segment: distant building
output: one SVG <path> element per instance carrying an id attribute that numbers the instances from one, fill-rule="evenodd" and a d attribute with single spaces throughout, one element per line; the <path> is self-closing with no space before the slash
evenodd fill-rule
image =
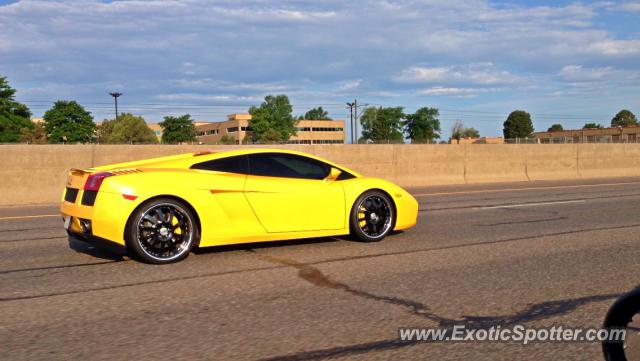
<path id="1" fill-rule="evenodd" d="M 589 128 L 573 130 L 535 132 L 533 135 L 539 143 L 600 143 L 605 142 L 622 143 L 635 143 L 639 140 L 640 127 L 636 126 L 628 126 L 626 127 Z"/>
<path id="2" fill-rule="evenodd" d="M 490 137 L 472 138 L 468 137 L 470 138 L 461 138 L 460 140 L 452 139 L 450 140 L 451 144 L 504 144 L 504 138 L 502 137 Z"/>
<path id="3" fill-rule="evenodd" d="M 43 122 L 44 124 L 44 119 L 42 118 L 31 118 L 31 121 L 35 124 L 43 124 L 44 126 Z"/>
<path id="4" fill-rule="evenodd" d="M 163 130 L 161 126 L 157 123 L 147 123 L 147 125 L 154 133 L 158 139 L 158 141 L 161 141 L 162 139 Z M 193 122 L 194 126 L 198 127 L 198 126 L 202 125 L 211 124 L 208 122 Z"/>
<path id="5" fill-rule="evenodd" d="M 224 135 L 234 139 L 236 144 L 241 144 L 245 142 L 251 142 L 251 129 L 249 122 L 251 118 L 251 114 L 229 114 L 226 121 L 207 123 L 196 123 L 196 132 L 198 141 L 204 143 L 219 143 Z M 289 139 L 288 143 L 293 144 L 341 144 L 345 143 L 344 120 L 299 120 L 296 126 L 298 132 Z"/>
<path id="6" fill-rule="evenodd" d="M 147 123 L 147 125 L 154 133 L 159 141 L 161 141 L 163 132 L 162 128 L 159 124 L 155 123 Z"/>

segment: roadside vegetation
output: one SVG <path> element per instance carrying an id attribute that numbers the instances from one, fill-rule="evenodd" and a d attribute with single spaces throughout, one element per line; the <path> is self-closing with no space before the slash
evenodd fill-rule
<path id="1" fill-rule="evenodd" d="M 4 143 L 19 142 L 24 128 L 26 132 L 36 127 L 31 120 L 31 113 L 27 106 L 15 101 L 16 90 L 9 85 L 5 77 L 0 77 L 0 142 Z"/>
<path id="2" fill-rule="evenodd" d="M 178 117 L 172 116 L 165 116 L 163 122 L 158 123 L 163 130 L 162 137 L 162 142 L 168 144 L 175 144 L 187 142 L 196 142 L 196 129 L 193 120 L 189 114 L 186 114 Z"/>
<path id="3" fill-rule="evenodd" d="M 86 111 L 84 107 L 74 101 L 69 101 L 59 100 L 54 103 L 53 107 L 45 112 L 44 117 L 44 125 L 49 143 L 87 143 L 92 142 L 95 138 L 95 131 L 96 125 L 90 112 Z"/>
<path id="4" fill-rule="evenodd" d="M 454 124 L 452 128 L 452 132 L 450 140 L 454 140 L 458 142 L 464 138 L 480 138 L 479 132 L 475 129 L 470 127 L 466 127 L 462 122 L 458 120 Z"/>
<path id="5" fill-rule="evenodd" d="M 99 124 L 97 128 L 97 142 L 107 144 L 154 144 L 159 142 L 155 134 L 147 125 L 143 117 L 134 115 L 129 113 L 122 113 L 115 119 L 106 119 Z"/>

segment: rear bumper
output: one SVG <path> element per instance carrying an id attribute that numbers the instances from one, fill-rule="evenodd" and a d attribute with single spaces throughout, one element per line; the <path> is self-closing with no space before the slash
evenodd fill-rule
<path id="1" fill-rule="evenodd" d="M 75 202 L 66 201 L 63 196 L 60 209 L 63 218 L 66 222 L 70 218 L 68 232 L 79 237 L 83 237 L 90 241 L 97 239 L 102 239 L 125 247 L 124 234 L 125 227 L 128 217 L 139 204 L 140 200 L 133 201 L 125 199 L 120 194 L 105 192 L 98 192 L 95 202 L 93 206 L 82 205 L 79 200 L 82 198 L 82 189 Z"/>

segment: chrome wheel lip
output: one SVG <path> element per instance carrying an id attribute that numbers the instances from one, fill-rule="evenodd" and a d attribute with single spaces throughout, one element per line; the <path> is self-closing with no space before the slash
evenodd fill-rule
<path id="1" fill-rule="evenodd" d="M 374 240 L 383 238 L 389 231 L 392 225 L 392 222 L 395 216 L 393 207 L 388 199 L 378 194 L 373 194 L 363 198 L 356 206 L 356 225 L 364 235 Z M 359 217 L 360 213 L 364 213 L 361 209 L 365 209 L 364 204 L 368 201 L 376 198 L 383 203 L 387 211 L 386 218 L 381 217 L 378 213 L 378 210 L 371 212 L 372 218 L 375 219 L 375 224 L 379 224 L 380 219 L 384 219 L 382 230 L 373 234 L 365 229 L 370 222 L 364 221 L 366 222 L 364 226 L 360 224 L 362 221 Z"/>
<path id="2" fill-rule="evenodd" d="M 189 214 L 184 208 L 172 203 L 158 203 L 147 209 L 137 218 L 135 223 L 136 229 L 136 241 L 146 256 L 158 261 L 171 261 L 176 259 L 183 255 L 190 250 L 190 246 L 193 241 L 194 231 L 194 224 Z M 176 245 L 175 249 L 178 252 L 173 252 L 169 257 L 162 257 L 150 252 L 148 249 L 149 245 L 145 241 L 141 239 L 141 228 L 146 217 L 157 210 L 164 207 L 164 208 L 169 207 L 186 222 L 185 227 L 187 239 L 182 239 L 180 243 Z M 161 229 L 167 229 L 167 236 L 160 234 L 159 237 L 164 238 L 157 241 L 165 242 L 169 242 L 171 238 L 170 236 L 175 234 L 171 232 L 165 224 Z M 171 222 L 175 216 L 175 215 L 167 222 Z M 161 233 L 159 229 L 158 233 Z M 158 222 L 159 224 L 163 222 Z"/>
<path id="3" fill-rule="evenodd" d="M 624 341 L 623 342 L 623 350 L 626 350 L 629 346 L 629 340 L 630 342 L 629 336 L 631 336 L 631 340 L 633 340 L 633 345 L 637 347 L 640 339 L 640 327 L 638 327 L 640 323 L 640 311 L 635 314 L 631 316 L 631 318 L 628 322 L 625 327 L 627 333 Z"/>

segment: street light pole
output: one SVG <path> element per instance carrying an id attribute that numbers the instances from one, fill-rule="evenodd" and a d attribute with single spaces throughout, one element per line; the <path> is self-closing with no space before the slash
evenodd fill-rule
<path id="1" fill-rule="evenodd" d="M 358 103 L 357 99 L 354 99 L 354 139 L 356 144 L 358 144 L 358 133 L 357 129 L 358 117 Z"/>
<path id="2" fill-rule="evenodd" d="M 115 106 L 115 118 L 117 121 L 118 113 L 118 97 L 119 97 L 123 94 L 119 92 L 111 92 L 109 93 L 113 98 L 114 96 Z"/>
<path id="3" fill-rule="evenodd" d="M 347 102 L 346 104 L 350 111 L 350 118 L 351 138 L 351 143 L 354 144 L 354 107 L 355 103 L 353 103 Z"/>

